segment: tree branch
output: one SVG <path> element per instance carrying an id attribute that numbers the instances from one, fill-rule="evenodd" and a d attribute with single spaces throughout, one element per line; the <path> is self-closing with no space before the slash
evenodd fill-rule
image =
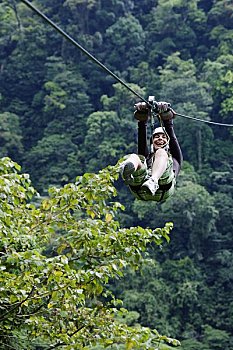
<path id="1" fill-rule="evenodd" d="M 63 342 L 59 342 L 54 345 L 48 348 L 47 349 L 47 350 L 51 350 L 60 347 L 58 346 L 63 346 L 67 345 L 67 344 Z M 86 326 L 82 326 L 78 328 L 77 327 L 76 331 L 72 332 L 74 333 L 68 334 L 70 338 L 76 334 Z"/>
<path id="2" fill-rule="evenodd" d="M 33 286 L 31 291 L 25 299 L 18 303 L 13 307 L 9 310 L 4 313 L 0 318 L 0 321 L 4 319 L 9 313 L 11 313 L 18 308 L 26 301 L 30 298 L 33 293 L 35 289 L 35 287 Z"/>

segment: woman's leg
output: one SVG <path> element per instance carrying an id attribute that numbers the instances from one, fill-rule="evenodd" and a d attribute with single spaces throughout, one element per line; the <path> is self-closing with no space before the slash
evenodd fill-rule
<path id="1" fill-rule="evenodd" d="M 158 181 L 165 171 L 167 167 L 168 156 L 167 152 L 163 149 L 158 149 L 155 154 L 154 157 L 152 168 L 152 174 L 151 176 L 153 180 L 158 182 Z"/>
<path id="2" fill-rule="evenodd" d="M 131 183 L 131 182 L 133 178 L 132 174 L 136 171 L 142 168 L 142 163 L 138 155 L 136 154 L 132 154 L 122 163 L 121 168 L 121 173 L 122 177 L 126 184 Z"/>
<path id="3" fill-rule="evenodd" d="M 168 159 L 168 155 L 166 151 L 163 149 L 158 149 L 155 154 L 154 157 L 152 167 L 152 173 L 150 178 L 144 183 L 143 182 L 142 188 L 148 188 L 153 196 L 159 187 L 159 186 L 158 182 L 160 178 L 166 170 L 167 166 Z"/>

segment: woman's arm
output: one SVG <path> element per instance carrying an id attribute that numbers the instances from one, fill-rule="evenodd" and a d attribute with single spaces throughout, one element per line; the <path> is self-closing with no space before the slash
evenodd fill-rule
<path id="1" fill-rule="evenodd" d="M 138 124 L 138 154 L 147 157 L 149 153 L 147 142 L 147 122 L 143 121 L 139 121 Z"/>
<path id="2" fill-rule="evenodd" d="M 181 166 L 183 161 L 183 157 L 181 149 L 177 138 L 175 134 L 173 122 L 173 119 L 169 119 L 171 120 L 163 120 L 163 122 L 165 129 L 168 134 L 170 139 L 169 144 L 170 152 L 173 158 L 175 158 L 179 165 L 179 169 Z"/>

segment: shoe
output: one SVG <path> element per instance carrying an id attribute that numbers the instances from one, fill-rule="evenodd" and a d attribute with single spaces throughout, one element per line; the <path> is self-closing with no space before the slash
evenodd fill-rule
<path id="1" fill-rule="evenodd" d="M 158 189 L 159 188 L 158 181 L 153 179 L 154 178 L 151 178 L 149 179 L 144 183 L 143 184 L 141 187 L 143 189 L 149 189 L 149 191 L 150 191 L 152 195 L 154 195 Z"/>
<path id="2" fill-rule="evenodd" d="M 128 161 L 127 161 L 123 163 L 122 164 L 120 168 L 121 175 L 123 179 L 126 184 L 131 182 L 133 179 L 133 175 L 132 175 L 135 171 L 136 170 L 134 164 L 132 162 Z"/>

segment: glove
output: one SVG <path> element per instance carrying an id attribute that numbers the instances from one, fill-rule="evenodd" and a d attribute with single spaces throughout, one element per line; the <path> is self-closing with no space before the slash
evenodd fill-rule
<path id="1" fill-rule="evenodd" d="M 138 103 L 134 105 L 135 110 L 136 109 L 134 113 L 134 117 L 139 121 L 147 121 L 148 119 L 149 109 L 147 103 L 143 102 L 138 102 Z"/>
<path id="2" fill-rule="evenodd" d="M 171 104 L 166 102 L 160 101 L 161 102 L 157 102 L 156 111 L 159 114 L 166 112 L 170 110 Z"/>
<path id="3" fill-rule="evenodd" d="M 173 110 L 171 109 L 167 112 L 161 113 L 160 116 L 163 121 L 168 120 L 174 119 L 175 118 L 175 114 Z"/>
<path id="4" fill-rule="evenodd" d="M 157 112 L 163 121 L 164 120 L 170 120 L 174 118 L 175 118 L 175 113 L 171 107 L 171 104 L 166 102 L 161 102 L 163 101 L 159 102 L 158 101 L 156 108 L 157 106 Z"/>
<path id="5" fill-rule="evenodd" d="M 134 107 L 136 110 L 137 111 L 142 111 L 146 112 L 144 111 L 148 112 L 148 104 L 145 102 L 139 102 L 135 104 Z"/>

